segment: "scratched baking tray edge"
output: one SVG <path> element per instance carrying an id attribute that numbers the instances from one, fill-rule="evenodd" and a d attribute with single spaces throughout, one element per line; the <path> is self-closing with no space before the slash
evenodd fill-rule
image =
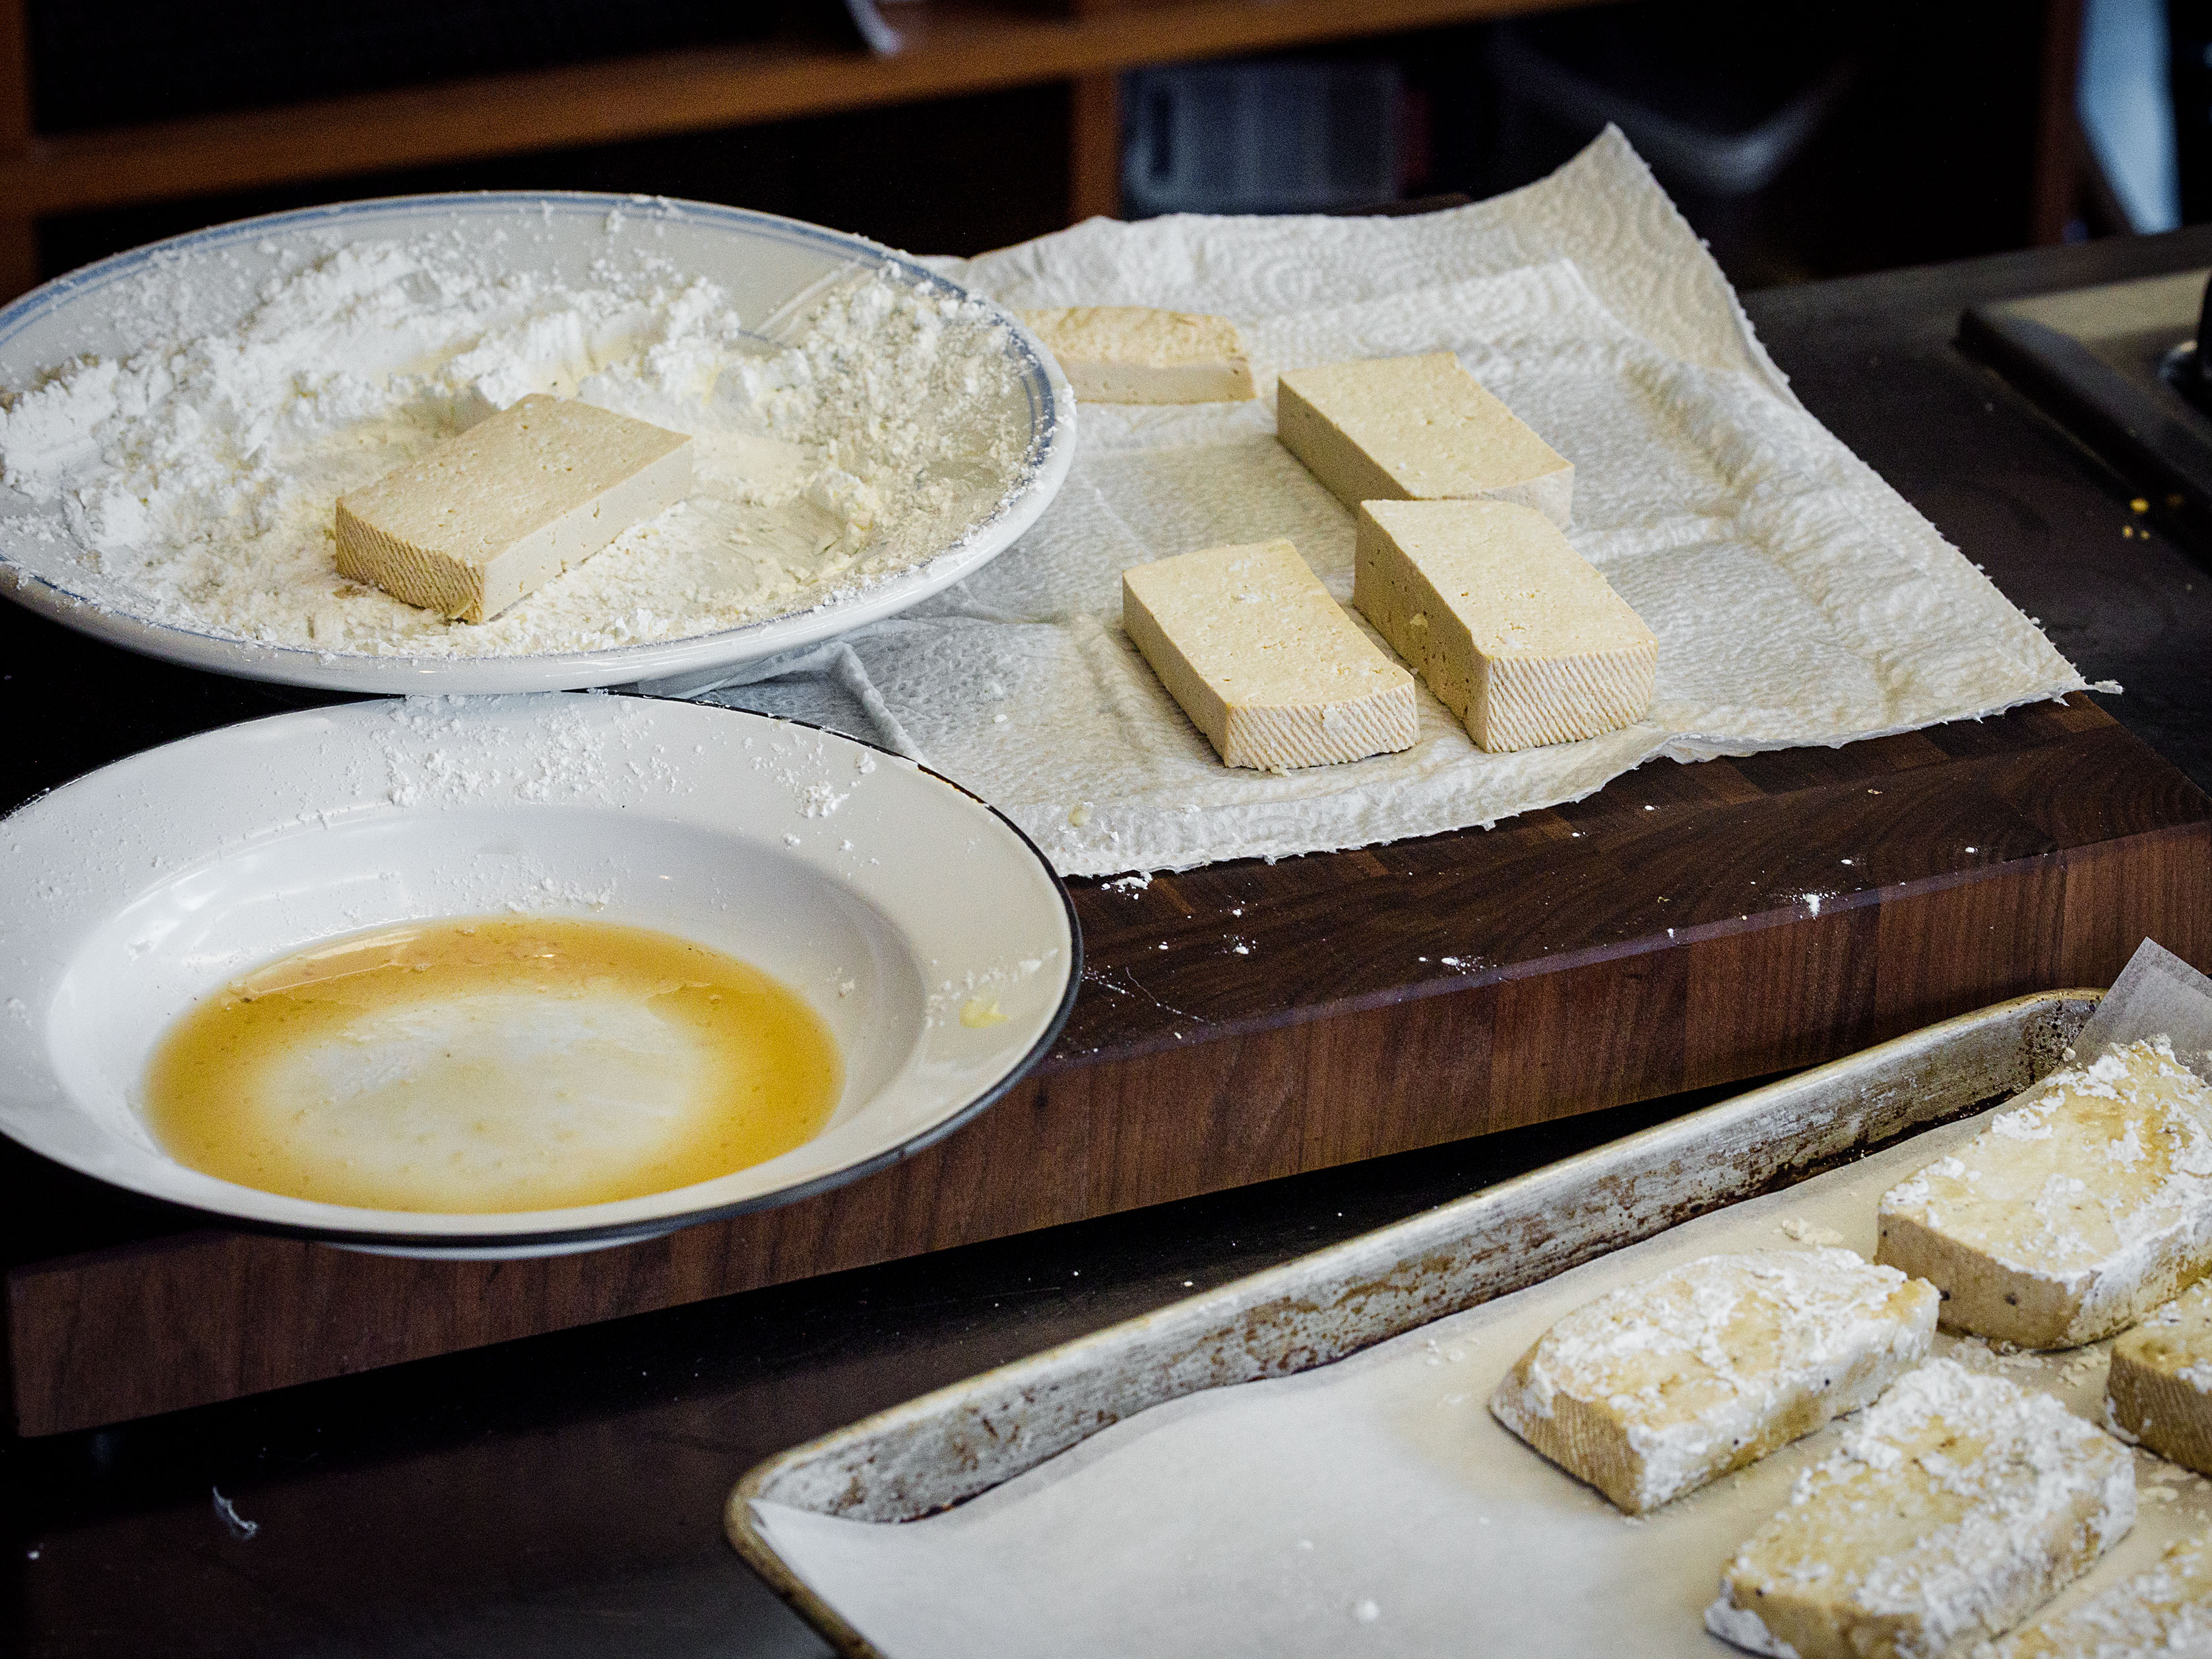
<path id="1" fill-rule="evenodd" d="M 2077 988 L 2033 994 L 1945 1021 L 1399 1222 L 924 1395 L 783 1453 L 749 1471 L 734 1487 L 724 1516 L 731 1543 L 771 1588 L 843 1654 L 883 1659 L 880 1650 L 799 1578 L 754 1522 L 755 1500 L 872 1523 L 916 1520 L 977 1496 L 1147 1408 L 1208 1389 L 1305 1371 L 1522 1288 L 1736 1201 L 1791 1186 L 1905 1137 L 2010 1097 L 2054 1068 L 2102 994 Z"/>

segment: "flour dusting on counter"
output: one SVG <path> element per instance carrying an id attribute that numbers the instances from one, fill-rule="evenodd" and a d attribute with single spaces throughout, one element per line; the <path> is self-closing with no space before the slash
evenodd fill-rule
<path id="1" fill-rule="evenodd" d="M 747 334 L 722 289 L 658 259 L 623 270 L 604 259 L 578 284 L 538 274 L 485 275 L 450 240 L 358 244 L 291 258 L 234 327 L 194 333 L 165 323 L 136 355 L 54 365 L 36 385 L 0 389 L 0 481 L 35 504 L 40 538 L 75 551 L 69 586 L 96 604 L 211 635 L 337 653 L 450 657 L 571 652 L 690 637 L 805 609 L 922 562 L 992 514 L 1018 483 L 1030 412 L 1000 325 L 981 305 L 881 270 L 833 284 L 775 344 Z M 339 577 L 332 565 L 334 501 L 532 392 L 575 398 L 692 434 L 696 480 L 692 495 L 488 623 L 456 623 Z M 181 260 L 141 303 L 187 311 L 194 265 Z"/>

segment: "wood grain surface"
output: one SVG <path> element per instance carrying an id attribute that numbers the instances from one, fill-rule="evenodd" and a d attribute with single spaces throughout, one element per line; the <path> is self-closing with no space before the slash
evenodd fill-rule
<path id="1" fill-rule="evenodd" d="M 0 0 L 0 177 L 24 165 L 30 158 L 33 142 L 27 0 Z M 38 252 L 34 210 L 7 188 L 0 186 L 0 303 L 35 285 L 38 270 Z"/>
<path id="2" fill-rule="evenodd" d="M 1070 82 L 1068 221 L 1072 224 L 1095 215 L 1117 218 L 1121 213 L 1122 131 L 1119 75 L 1106 73 L 1078 77 Z"/>
<path id="3" fill-rule="evenodd" d="M 1947 1016 L 2032 989 L 2107 983 L 2143 936 L 2212 967 L 2212 801 L 2085 697 L 1874 742 L 1686 765 L 1656 762 L 1581 803 L 1480 830 L 1329 856 L 1224 865 L 1134 884 L 1078 884 L 1087 965 L 1073 1018 L 1039 1072 L 971 1126 L 893 1169 L 814 1200 L 613 1250 L 518 1263 L 422 1263 L 209 1229 L 15 1264 L 8 1275 L 8 1334 L 18 1429 L 35 1435 L 125 1419 L 1048 1226 L 1819 1062 Z"/>
<path id="4" fill-rule="evenodd" d="M 0 204 L 26 217 L 574 145 L 605 143 L 1064 80 L 1109 76 L 1129 67 L 1285 48 L 1559 8 L 1577 0 L 1175 0 L 1156 7 L 1086 9 L 1073 15 L 1012 0 L 921 0 L 893 9 L 906 47 L 886 57 L 806 33 L 749 44 L 669 52 L 90 131 L 37 136 L 19 151 L 0 146 Z M 0 100 L 23 83 L 0 81 Z"/>

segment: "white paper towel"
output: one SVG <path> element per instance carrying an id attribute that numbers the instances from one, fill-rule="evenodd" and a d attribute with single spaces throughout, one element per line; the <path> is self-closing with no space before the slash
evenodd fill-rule
<path id="1" fill-rule="evenodd" d="M 884 741 L 975 788 L 1036 838 L 1065 875 L 1091 875 L 1341 848 L 1466 827 L 1584 796 L 1642 763 L 1845 741 L 1975 715 L 2083 688 L 2082 678 L 1978 569 L 1801 407 L 1753 337 L 1724 278 L 1623 138 L 1612 131 L 1547 180 L 1486 204 L 1407 219 L 1172 217 L 1129 225 L 1101 220 L 974 260 L 933 262 L 959 282 L 1013 306 L 1141 303 L 1231 316 L 1243 326 L 1263 387 L 1261 402 L 1171 408 L 1082 407 L 1075 466 L 1055 503 L 1015 548 L 957 588 L 803 658 L 757 665 L 713 699 L 816 720 Z M 1418 745 L 1406 753 L 1279 775 L 1222 767 L 1120 629 L 1119 574 L 1130 565 L 1205 546 L 1288 536 L 1340 600 L 1350 599 L 1352 520 L 1273 437 L 1273 375 L 1304 363 L 1448 349 L 1577 466 L 1573 542 L 1650 624 L 1659 640 L 1656 701 L 1644 723 L 1588 742 L 1489 757 L 1424 688 Z"/>

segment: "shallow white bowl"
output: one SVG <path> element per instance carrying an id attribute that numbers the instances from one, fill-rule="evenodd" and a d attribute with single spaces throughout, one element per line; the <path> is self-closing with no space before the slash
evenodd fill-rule
<path id="1" fill-rule="evenodd" d="M 158 315 L 145 297 L 189 261 L 191 326 L 216 331 L 246 313 L 258 287 L 292 252 L 438 233 L 463 237 L 494 275 L 527 270 L 583 279 L 592 259 L 606 256 L 610 215 L 621 216 L 624 240 L 722 285 L 749 325 L 841 268 L 890 268 L 952 295 L 964 291 L 879 243 L 796 221 L 720 205 L 592 193 L 491 192 L 356 202 L 241 221 L 152 244 L 52 281 L 0 310 L 0 391 L 33 385 L 40 373 L 86 354 L 115 358 L 143 347 Z M 1010 545 L 1034 522 L 1061 485 L 1073 457 L 1074 398 L 1055 362 L 1008 313 L 1000 312 L 1027 404 L 1029 435 L 1018 485 L 994 514 L 920 565 L 823 605 L 718 633 L 609 650 L 483 658 L 392 657 L 331 653 L 227 639 L 86 600 L 70 550 L 46 539 L 46 514 L 0 484 L 0 592 L 106 641 L 176 662 L 243 677 L 325 689 L 392 694 L 507 693 L 690 678 L 805 647 L 904 609 L 971 574 Z"/>
<path id="2" fill-rule="evenodd" d="M 0 1131 L 46 1158 L 117 1186 L 255 1227 L 410 1254 L 517 1255 L 607 1244 L 823 1191 L 924 1147 L 1000 1097 L 1044 1052 L 1066 1018 L 1079 973 L 1079 937 L 1065 890 L 1027 838 L 981 801 L 915 763 L 808 726 L 710 707 L 602 694 L 380 701 L 278 716 L 196 737 L 112 764 L 0 820 L 11 878 L 0 890 Z M 138 1110 L 149 1051 L 176 1016 L 245 969 L 335 935 L 414 920 L 514 910 L 595 916 L 679 934 L 755 963 L 799 993 L 830 1025 L 846 1062 L 845 1090 L 828 1127 L 803 1146 L 754 1168 L 683 1189 L 617 1202 L 515 1214 L 433 1214 L 363 1209 L 274 1195 L 189 1170 L 155 1144 Z M 1006 1018 L 977 1029 L 959 1016 L 979 993 Z"/>

